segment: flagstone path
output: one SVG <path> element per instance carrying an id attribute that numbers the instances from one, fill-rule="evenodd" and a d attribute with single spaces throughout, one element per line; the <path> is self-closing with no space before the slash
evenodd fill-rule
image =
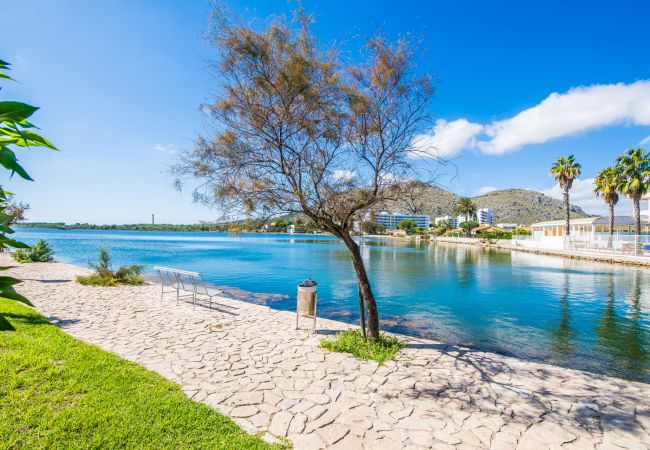
<path id="1" fill-rule="evenodd" d="M 295 330 L 295 315 L 231 299 L 221 299 L 211 308 L 182 304 L 177 306 L 172 294 L 161 302 L 157 286 L 105 288 L 84 287 L 71 280 L 85 269 L 60 263 L 25 264 L 10 271 L 26 281 L 17 289 L 33 301 L 37 309 L 67 333 L 140 364 L 181 385 L 188 396 L 222 411 L 251 433 L 260 433 L 268 440 L 289 439 L 296 449 L 471 449 L 484 448 L 507 449 L 650 449 L 650 385 L 621 380 L 457 347 L 423 339 L 406 338 L 409 346 L 394 360 L 382 366 L 318 348 L 318 341 L 350 325 L 319 318 L 317 335 Z"/>

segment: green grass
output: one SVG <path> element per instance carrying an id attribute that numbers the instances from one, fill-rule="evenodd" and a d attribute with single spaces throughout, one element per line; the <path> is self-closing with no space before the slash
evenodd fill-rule
<path id="1" fill-rule="evenodd" d="M 323 339 L 320 343 L 320 347 L 333 351 L 350 353 L 361 359 L 368 360 L 373 360 L 381 364 L 388 360 L 394 359 L 400 349 L 404 348 L 407 344 L 394 337 L 387 336 L 382 334 L 377 340 L 364 340 L 359 329 L 350 329 L 337 334 L 334 340 Z"/>
<path id="2" fill-rule="evenodd" d="M 248 435 L 227 417 L 204 405 L 195 402 L 184 395 L 178 386 L 155 373 L 92 345 L 88 345 L 65 334 L 32 309 L 9 300 L 0 299 L 0 312 L 16 330 L 0 332 L 0 447 L 38 449 L 51 448 L 128 449 L 167 448 L 253 449 L 274 448 L 255 436 Z"/>

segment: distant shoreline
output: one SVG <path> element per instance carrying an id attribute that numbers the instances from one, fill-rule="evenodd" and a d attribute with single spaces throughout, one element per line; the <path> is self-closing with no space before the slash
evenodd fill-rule
<path id="1" fill-rule="evenodd" d="M 42 229 L 77 230 L 114 230 L 137 231 L 226 231 L 227 225 L 207 224 L 122 224 L 100 225 L 83 223 L 68 224 L 61 222 L 34 222 L 30 223 L 21 223 L 14 225 L 14 228 L 35 229 L 33 228 Z"/>
<path id="2" fill-rule="evenodd" d="M 293 233 L 289 233 L 282 231 L 270 231 L 256 230 L 234 231 L 222 226 L 194 224 L 183 225 L 167 224 L 154 225 L 148 224 L 101 225 L 85 224 L 43 223 L 36 223 L 26 224 L 15 224 L 13 228 L 17 230 L 22 229 L 67 230 L 113 231 L 139 231 L 144 232 L 151 231 L 174 232 L 215 232 L 226 233 L 231 235 L 246 234 L 244 233 L 255 234 L 302 235 L 310 236 L 319 235 L 332 235 L 329 233 L 323 232 L 315 233 L 298 231 Z"/>

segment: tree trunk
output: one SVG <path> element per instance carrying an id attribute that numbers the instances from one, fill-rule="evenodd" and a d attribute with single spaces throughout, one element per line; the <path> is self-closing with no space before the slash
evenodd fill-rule
<path id="1" fill-rule="evenodd" d="M 640 208 L 640 198 L 636 195 L 633 199 L 633 211 L 635 231 L 635 254 L 637 255 L 641 253 L 641 231 Z"/>
<path id="2" fill-rule="evenodd" d="M 360 318 L 360 323 L 362 334 L 364 341 L 367 337 L 366 332 L 365 310 L 362 293 L 360 286 L 357 283 L 358 291 L 359 308 Z"/>
<path id="3" fill-rule="evenodd" d="M 613 202 L 608 204 L 609 214 L 609 231 L 608 244 L 608 248 L 612 249 L 612 245 L 614 230 L 614 206 Z"/>
<path id="4" fill-rule="evenodd" d="M 359 247 L 349 234 L 342 234 L 341 238 L 343 240 L 350 252 L 358 283 L 359 293 L 363 300 L 367 314 L 367 333 L 369 338 L 374 340 L 379 338 L 379 327 L 378 312 L 376 303 L 361 255 Z"/>
<path id="5" fill-rule="evenodd" d="M 563 193 L 563 197 L 565 209 L 566 217 L 566 226 L 565 235 L 567 239 L 569 238 L 570 234 L 570 209 L 569 196 L 569 192 L 568 188 L 565 188 Z"/>

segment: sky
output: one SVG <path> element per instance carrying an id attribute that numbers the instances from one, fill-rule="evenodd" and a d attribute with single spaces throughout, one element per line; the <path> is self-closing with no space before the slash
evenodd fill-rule
<path id="1" fill-rule="evenodd" d="M 647 20 L 650 15 L 650 2 L 527 1 L 365 1 L 345 2 L 303 0 L 303 7 L 315 17 L 314 32 L 323 43 L 335 42 L 352 55 L 366 39 L 380 32 L 390 39 L 409 34 L 420 43 L 417 50 L 418 71 L 435 74 L 436 94 L 430 105 L 431 125 L 415 141 L 436 147 L 438 153 L 452 161 L 455 169 L 443 169 L 438 184 L 461 195 L 475 196 L 495 189 L 520 188 L 537 190 L 559 198 L 561 193 L 547 171 L 559 155 L 574 154 L 584 171 L 571 192 L 572 201 L 591 214 L 606 213 L 605 204 L 593 194 L 592 177 L 629 147 L 650 146 L 650 50 Z M 29 102 L 41 108 L 32 120 L 61 150 L 57 152 L 41 149 L 19 150 L 18 157 L 36 182 L 11 179 L 6 186 L 30 206 L 29 220 L 119 224 L 149 222 L 153 213 L 158 223 L 189 223 L 220 218 L 220 212 L 193 203 L 190 192 L 176 192 L 168 169 L 205 129 L 205 120 L 198 108 L 216 87 L 206 65 L 217 55 L 203 37 L 208 27 L 210 7 L 208 1 L 122 0 L 32 0 L 5 4 L 0 19 L 0 58 L 14 64 L 11 74 L 19 83 L 3 83 L 0 98 Z M 288 13 L 296 4 L 283 0 L 233 1 L 225 2 L 232 15 L 261 26 L 270 15 Z M 630 202 L 624 199 L 617 212 L 630 214 Z"/>

